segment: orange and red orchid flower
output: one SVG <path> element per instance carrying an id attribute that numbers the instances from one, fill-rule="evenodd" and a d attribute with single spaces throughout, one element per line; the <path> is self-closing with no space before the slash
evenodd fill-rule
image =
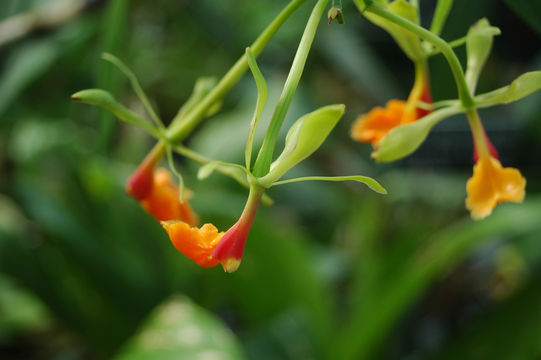
<path id="1" fill-rule="evenodd" d="M 361 142 L 370 143 L 375 147 L 384 136 L 395 127 L 413 122 L 429 113 L 430 111 L 417 106 L 419 101 L 430 103 L 432 102 L 426 66 L 422 65 L 416 65 L 416 76 L 414 85 L 407 101 L 393 99 L 388 101 L 384 108 L 377 106 L 367 113 L 359 116 L 352 125 L 351 132 L 351 137 L 355 140 Z"/>
<path id="2" fill-rule="evenodd" d="M 126 184 L 126 192 L 138 200 L 139 200 L 142 206 L 148 213 L 152 215 L 159 221 L 177 220 L 185 222 L 192 226 L 197 226 L 198 222 L 198 218 L 188 202 L 188 199 L 191 193 L 186 191 L 185 199 L 181 203 L 179 189 L 171 180 L 171 175 L 166 169 L 160 168 L 155 171 L 155 167 L 163 153 L 159 147 L 157 151 L 153 150 L 130 177 Z"/>
<path id="3" fill-rule="evenodd" d="M 521 175 L 520 171 L 514 168 L 503 168 L 499 160 L 496 150 L 489 140 L 477 114 L 473 114 L 470 118 L 470 123 L 474 139 L 474 144 L 475 150 L 474 154 L 475 164 L 473 170 L 473 176 L 467 181 L 466 188 L 467 192 L 466 207 L 471 213 L 472 218 L 477 220 L 482 219 L 491 214 L 494 207 L 501 202 L 522 202 L 525 196 L 526 179 Z"/>
<path id="4" fill-rule="evenodd" d="M 226 272 L 233 272 L 237 270 L 240 265 L 243 255 L 247 238 L 253 222 L 263 191 L 260 189 L 255 191 L 251 190 L 248 200 L 242 214 L 237 222 L 226 232 L 218 232 L 217 228 L 212 224 L 207 223 L 200 228 L 190 226 L 186 223 L 181 221 L 162 221 L 161 224 L 167 232 L 174 246 L 181 252 L 199 265 L 205 267 L 211 267 L 220 263 Z"/>

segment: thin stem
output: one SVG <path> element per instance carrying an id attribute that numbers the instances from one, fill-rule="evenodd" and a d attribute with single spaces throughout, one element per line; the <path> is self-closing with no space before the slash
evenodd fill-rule
<path id="1" fill-rule="evenodd" d="M 265 137 L 254 166 L 253 172 L 256 177 L 264 176 L 269 170 L 274 150 L 280 129 L 282 125 L 303 72 L 307 57 L 314 39 L 316 31 L 324 11 L 330 0 L 318 0 L 311 14 L 302 37 L 281 95 L 276 107 Z"/>
<path id="2" fill-rule="evenodd" d="M 489 146 L 486 139 L 486 134 L 477 111 L 476 109 L 473 109 L 466 112 L 466 113 L 474 139 L 474 145 L 476 150 L 479 157 L 480 158 L 490 155 L 490 151 Z"/>
<path id="3" fill-rule="evenodd" d="M 199 164 L 204 165 L 211 162 L 215 161 L 215 160 L 205 156 L 188 148 L 181 145 L 177 145 L 172 147 L 173 150 L 183 156 Z M 247 179 L 243 168 L 243 172 L 239 172 L 237 168 L 230 167 L 218 165 L 215 170 L 216 171 L 222 174 L 230 177 L 246 188 L 250 189 L 250 184 Z M 273 204 L 273 200 L 266 194 L 263 194 L 262 202 L 266 205 L 269 206 Z"/>
<path id="4" fill-rule="evenodd" d="M 151 117 L 154 123 L 160 128 L 164 128 L 163 123 L 153 108 L 148 98 L 142 88 L 134 73 L 117 57 L 109 53 L 103 53 L 102 58 L 117 67 L 128 79 L 133 89 L 137 96 L 144 106 L 146 110 Z"/>
<path id="5" fill-rule="evenodd" d="M 268 88 L 265 80 L 259 68 L 250 48 L 246 48 L 246 53 L 249 66 L 255 80 L 258 92 L 256 106 L 249 130 L 246 144 L 245 155 L 246 170 L 250 171 L 251 164 L 253 143 L 259 119 L 265 105 L 268 95 Z"/>
<path id="6" fill-rule="evenodd" d="M 466 43 L 467 37 L 468 36 L 464 36 L 464 37 L 459 38 L 452 41 L 448 42 L 448 45 L 452 48 L 454 48 L 462 45 Z M 427 50 L 426 56 L 429 57 L 440 53 L 442 52 L 438 49 L 435 49 L 435 48 L 428 51 Z"/>
<path id="7" fill-rule="evenodd" d="M 453 0 L 438 0 L 431 24 L 430 31 L 435 34 L 439 36 L 447 18 L 451 8 L 453 4 Z"/>
<path id="8" fill-rule="evenodd" d="M 454 76 L 462 106 L 467 110 L 473 107 L 475 103 L 467 85 L 462 67 L 456 55 L 448 43 L 436 35 L 416 24 L 406 19 L 391 12 L 372 1 L 368 2 L 365 11 L 369 11 L 386 19 L 412 32 L 432 44 L 440 50 L 448 62 Z"/>
<path id="9" fill-rule="evenodd" d="M 245 53 L 231 68 L 207 96 L 191 111 L 180 121 L 172 126 L 167 130 L 166 137 L 172 142 L 178 142 L 184 140 L 199 123 L 203 118 L 206 112 L 214 103 L 222 98 L 240 78 L 244 74 L 248 68 L 247 58 Z M 294 11 L 298 9 L 306 0 L 292 0 L 263 32 L 250 47 L 255 57 L 258 55 L 278 30 Z"/>

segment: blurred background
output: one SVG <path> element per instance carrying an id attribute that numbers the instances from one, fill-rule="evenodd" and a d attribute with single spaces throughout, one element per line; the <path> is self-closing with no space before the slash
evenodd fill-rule
<path id="1" fill-rule="evenodd" d="M 125 78 L 99 55 L 106 50 L 120 57 L 135 73 L 164 121 L 170 121 L 190 94 L 195 80 L 201 76 L 222 76 L 288 1 L 212 0 L 132 0 L 3 0 L 0 6 L 0 359 L 204 359 L 539 359 L 541 351 L 541 91 L 511 105 L 482 110 L 480 114 L 504 165 L 519 168 L 528 181 L 525 204 L 501 204 L 488 219 L 475 223 L 464 208 L 465 184 L 472 172 L 472 142 L 465 116 L 455 116 L 438 125 L 415 155 L 393 164 L 374 164 L 370 159 L 371 146 L 350 141 L 349 128 L 357 115 L 392 98 L 406 99 L 413 82 L 413 67 L 387 34 L 359 16 L 350 2 L 345 0 L 345 25 L 322 23 L 284 129 L 301 115 L 326 104 L 346 103 L 346 114 L 321 149 L 286 176 L 361 174 L 372 176 L 388 189 L 386 197 L 371 192 L 363 185 L 351 183 L 300 183 L 273 188 L 269 193 L 276 205 L 261 208 L 250 235 L 240 271 L 226 275 L 220 267 L 202 269 L 176 251 L 161 227 L 124 193 L 123 183 L 154 142 L 141 130 L 122 124 L 104 111 L 70 101 L 70 94 L 85 88 L 105 88 L 134 111 L 145 113 Z M 506 85 L 523 72 L 541 69 L 541 1 L 456 0 L 442 35 L 447 41 L 462 37 L 476 20 L 486 17 L 501 30 L 480 80 L 479 93 Z M 200 126 L 185 144 L 210 157 L 243 163 L 245 137 L 255 102 L 255 83 L 247 74 L 226 97 L 221 111 Z M 216 173 L 204 181 L 196 181 L 197 166 L 179 157 L 177 162 L 193 195 L 192 204 L 204 222 L 212 222 L 225 231 L 238 218 L 248 193 L 235 182 Z M 313 2 L 308 0 L 289 20 L 257 59 L 271 91 L 260 129 L 270 119 Z M 442 56 L 430 59 L 433 96 L 436 101 L 456 97 L 454 82 Z M 428 27 L 435 2 L 421 0 L 423 24 Z M 464 62 L 464 48 L 456 50 Z"/>

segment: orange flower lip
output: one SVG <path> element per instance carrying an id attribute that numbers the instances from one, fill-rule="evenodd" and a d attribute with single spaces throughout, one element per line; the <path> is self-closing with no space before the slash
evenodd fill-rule
<path id="1" fill-rule="evenodd" d="M 194 261 L 200 266 L 205 267 L 212 267 L 218 264 L 219 260 L 213 257 L 212 253 L 215 248 L 222 238 L 224 234 L 223 232 L 218 232 L 217 228 L 213 225 L 208 223 L 203 225 L 201 228 L 193 227 L 184 222 L 175 220 L 169 221 L 162 221 L 161 224 L 167 232 L 175 248 Z"/>
<path id="2" fill-rule="evenodd" d="M 379 107 L 379 106 L 372 109 L 369 113 L 359 116 L 354 123 L 351 129 L 351 137 L 355 140 L 362 142 L 372 143 L 375 147 L 383 137 L 392 129 L 404 123 L 413 122 L 416 118 L 406 114 L 405 115 L 406 101 L 393 99 L 388 101 L 385 108 Z"/>
<path id="3" fill-rule="evenodd" d="M 484 156 L 475 164 L 473 176 L 468 181 L 466 187 L 468 196 L 466 200 L 466 207 L 471 213 L 472 218 L 477 219 L 482 219 L 491 214 L 494 207 L 501 202 L 522 202 L 525 196 L 525 192 L 526 180 L 516 168 L 503 168 L 500 162 L 492 156 Z"/>

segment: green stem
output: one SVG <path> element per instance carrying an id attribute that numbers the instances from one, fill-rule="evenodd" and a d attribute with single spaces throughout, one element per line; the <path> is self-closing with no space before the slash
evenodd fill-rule
<path id="1" fill-rule="evenodd" d="M 253 174 L 257 177 L 264 176 L 269 170 L 279 132 L 288 110 L 303 72 L 307 57 L 314 39 L 317 28 L 327 6 L 331 0 L 318 0 L 311 14 L 302 37 L 281 95 L 276 107 L 261 148 L 253 168 Z"/>
<path id="2" fill-rule="evenodd" d="M 240 78 L 245 73 L 248 68 L 247 58 L 245 53 L 232 67 L 224 76 L 208 95 L 191 111 L 179 122 L 170 126 L 166 133 L 167 139 L 171 142 L 178 142 L 187 137 L 203 118 L 208 109 L 217 101 L 224 97 L 225 95 Z M 255 57 L 259 54 L 278 30 L 294 11 L 298 9 L 306 0 L 293 0 L 280 13 L 255 41 L 250 47 Z"/>
<path id="3" fill-rule="evenodd" d="M 430 29 L 431 32 L 439 36 L 447 18 L 450 10 L 453 4 L 453 0 L 438 0 L 432 21 Z"/>
<path id="4" fill-rule="evenodd" d="M 440 50 L 448 62 L 454 76 L 458 91 L 458 95 L 462 105 L 466 110 L 471 109 L 475 104 L 473 97 L 467 85 L 462 67 L 456 55 L 447 42 L 435 34 L 408 20 L 391 12 L 372 1 L 366 1 L 366 6 L 365 11 L 368 11 L 386 19 L 408 30 L 417 35 L 421 38 L 431 43 Z"/>
<path id="5" fill-rule="evenodd" d="M 473 135 L 475 147 L 477 151 L 477 155 L 481 158 L 490 155 L 490 151 L 487 143 L 486 134 L 477 111 L 476 109 L 472 109 L 466 112 L 466 113 L 470 126 Z"/>
<path id="6" fill-rule="evenodd" d="M 448 44 L 451 48 L 454 48 L 462 45 L 466 43 L 467 37 L 468 36 L 464 36 L 464 37 L 459 38 L 452 41 L 449 41 Z M 431 46 L 431 49 L 427 51 L 426 56 L 428 57 L 439 54 L 441 51 L 438 49 L 433 49 Z"/>

